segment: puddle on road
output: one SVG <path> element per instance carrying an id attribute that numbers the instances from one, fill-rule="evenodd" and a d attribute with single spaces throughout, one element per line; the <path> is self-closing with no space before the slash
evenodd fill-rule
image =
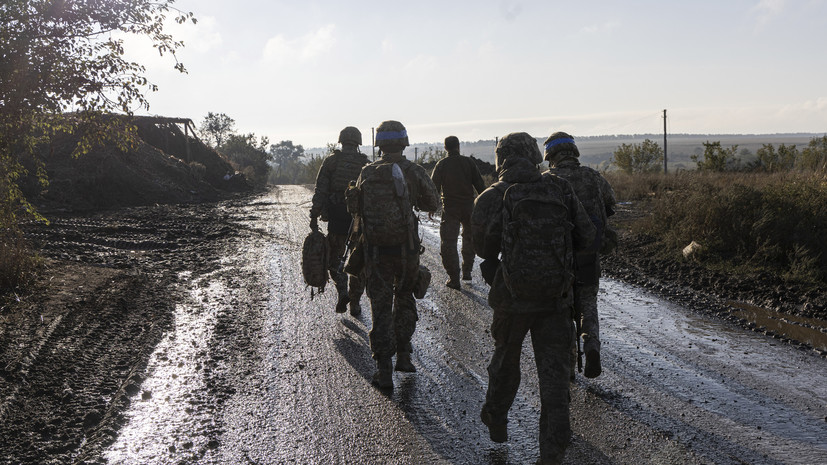
<path id="1" fill-rule="evenodd" d="M 226 290 L 222 284 L 213 282 L 201 287 L 192 283 L 191 299 L 188 305 L 175 305 L 174 328 L 158 345 L 149 360 L 147 370 L 149 377 L 140 385 L 141 393 L 131 398 L 131 405 L 126 414 L 127 422 L 120 432 L 116 441 L 103 455 L 110 464 L 158 464 L 169 463 L 174 456 L 176 460 L 197 458 L 210 447 L 205 436 L 197 431 L 210 428 L 212 420 L 204 411 L 203 400 L 194 395 L 205 388 L 204 368 L 202 364 L 206 359 L 207 345 L 212 336 L 216 322 L 217 308 L 205 304 L 215 300 L 215 296 L 225 294 Z M 185 273 L 180 279 L 187 282 L 189 278 Z"/>
<path id="2" fill-rule="evenodd" d="M 815 329 L 825 323 L 814 319 L 779 313 L 775 311 L 730 300 L 729 305 L 736 308 L 732 313 L 736 316 L 744 319 L 783 337 L 804 343 L 822 351 L 827 351 L 827 334 Z"/>

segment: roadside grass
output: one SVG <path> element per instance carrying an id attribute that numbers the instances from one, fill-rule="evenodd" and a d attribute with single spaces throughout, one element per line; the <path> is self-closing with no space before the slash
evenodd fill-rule
<path id="1" fill-rule="evenodd" d="M 12 229 L 0 232 L 0 299 L 4 294 L 8 294 L 30 282 L 43 260 L 32 250 L 18 232 Z"/>
<path id="2" fill-rule="evenodd" d="M 717 173 L 687 171 L 671 175 L 655 174 L 628 175 L 620 173 L 608 173 L 607 178 L 614 188 L 619 201 L 645 201 L 650 214 L 643 216 L 632 224 L 632 231 L 654 237 L 663 256 L 684 260 L 681 250 L 695 240 L 702 247 L 691 257 L 711 269 L 744 275 L 771 273 L 789 282 L 822 287 L 827 283 L 827 178 L 824 174 L 792 172 L 771 174 Z"/>

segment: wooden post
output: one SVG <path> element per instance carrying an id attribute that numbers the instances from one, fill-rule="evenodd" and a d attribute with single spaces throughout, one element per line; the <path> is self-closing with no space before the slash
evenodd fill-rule
<path id="1" fill-rule="evenodd" d="M 663 110 L 664 128 L 664 156 L 663 160 L 664 174 L 667 174 L 667 118 L 667 114 L 666 116 L 667 110 L 665 109 Z"/>

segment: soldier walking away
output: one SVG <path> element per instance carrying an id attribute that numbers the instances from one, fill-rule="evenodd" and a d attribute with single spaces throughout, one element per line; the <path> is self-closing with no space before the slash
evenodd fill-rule
<path id="1" fill-rule="evenodd" d="M 521 380 L 520 359 L 524 338 L 530 331 L 540 385 L 539 464 L 561 464 L 572 433 L 569 415 L 569 379 L 571 367 L 570 349 L 573 343 L 572 291 L 574 251 L 592 244 L 595 228 L 568 182 L 554 175 L 541 175 L 538 168 L 542 158 L 536 139 L 528 133 L 510 133 L 499 140 L 496 150 L 496 164 L 499 180 L 477 197 L 471 219 L 473 243 L 476 254 L 484 260 L 480 267 L 484 278 L 490 286 L 488 301 L 493 310 L 491 329 L 495 350 L 488 368 L 489 377 L 486 398 L 480 416 L 494 442 L 507 442 L 507 417 Z"/>
<path id="2" fill-rule="evenodd" d="M 579 324 L 586 361 L 583 373 L 586 378 L 594 378 L 601 375 L 599 325 L 597 303 L 597 297 L 601 270 L 599 252 L 606 242 L 602 239 L 608 229 L 607 218 L 613 215 L 616 202 L 614 191 L 606 179 L 593 169 L 579 164 L 579 151 L 572 136 L 564 132 L 555 132 L 545 142 L 545 160 L 549 162 L 550 168 L 549 172 L 567 180 L 572 186 L 578 198 L 597 229 L 595 241 L 591 246 L 575 254 L 576 264 L 576 276 L 574 286 L 574 298 L 575 318 L 579 317 Z"/>
<path id="3" fill-rule="evenodd" d="M 457 249 L 457 240 L 462 226 L 462 244 L 461 248 L 462 260 L 461 271 L 463 280 L 470 280 L 475 256 L 471 239 L 470 220 L 474 199 L 484 190 L 485 186 L 476 163 L 469 157 L 461 156 L 459 139 L 454 136 L 445 137 L 444 146 L 448 155 L 437 162 L 432 172 L 431 177 L 437 189 L 441 192 L 443 209 L 440 227 L 441 249 L 442 263 L 449 277 L 446 286 L 453 289 L 460 289 L 460 264 Z"/>
<path id="4" fill-rule="evenodd" d="M 324 160 L 317 175 L 310 216 L 310 227 L 314 230 L 318 230 L 318 218 L 328 222 L 328 239 L 330 247 L 330 264 L 329 273 L 336 286 L 338 297 L 335 309 L 336 313 L 344 313 L 349 307 L 351 315 L 358 317 L 361 313 L 361 307 L 359 302 L 364 291 L 364 284 L 358 276 L 349 276 L 340 269 L 340 259 L 344 253 L 353 220 L 345 202 L 345 192 L 350 182 L 357 178 L 362 168 L 368 161 L 368 156 L 359 152 L 359 146 L 362 142 L 361 133 L 356 127 L 348 126 L 341 130 L 338 141 L 341 145 L 341 150 L 336 150 Z"/>
<path id="5" fill-rule="evenodd" d="M 428 174 L 422 167 L 407 160 L 402 153 L 409 144 L 406 128 L 399 121 L 384 121 L 377 127 L 376 144 L 380 149 L 381 158 L 363 168 L 356 183 L 348 192 L 348 209 L 359 217 L 360 240 L 364 251 L 366 290 L 371 304 L 372 326 L 369 335 L 372 354 L 377 364 L 377 370 L 372 379 L 372 383 L 383 389 L 393 389 L 392 357 L 396 353 L 396 371 L 414 372 L 415 368 L 411 361 L 411 340 L 418 319 L 413 291 L 417 281 L 421 248 L 417 216 L 414 209 L 430 212 L 437 211 L 439 204 L 438 193 Z"/>

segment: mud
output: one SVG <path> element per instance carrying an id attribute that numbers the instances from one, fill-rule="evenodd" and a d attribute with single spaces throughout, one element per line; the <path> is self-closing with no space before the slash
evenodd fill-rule
<path id="1" fill-rule="evenodd" d="M 743 328 L 769 336 L 807 351 L 811 350 L 827 358 L 827 288 L 813 288 L 790 283 L 768 276 L 734 276 L 710 270 L 691 260 L 657 258 L 664 256 L 652 238 L 631 232 L 630 227 L 635 220 L 646 214 L 646 204 L 626 202 L 618 207 L 618 214 L 610 219 L 620 232 L 619 246 L 614 253 L 603 258 L 603 271 L 605 275 L 645 288 L 663 297 L 694 309 L 729 321 Z"/>
<path id="2" fill-rule="evenodd" d="M 369 311 L 357 319 L 332 314 L 332 292 L 310 301 L 299 281 L 297 251 L 307 227 L 305 214 L 309 191 L 288 187 L 289 199 L 274 193 L 207 204 L 139 207 L 79 216 L 55 216 L 50 226 L 31 227 L 26 235 L 41 246 L 48 263 L 35 289 L 0 305 L 0 463 L 529 463 L 536 457 L 537 386 L 530 356 L 525 357 L 525 385 L 512 411 L 511 444 L 493 446 L 475 416 L 484 396 L 485 368 L 492 349 L 485 332 L 491 316 L 478 270 L 460 293 L 440 288 L 437 224 L 426 224 L 426 264 L 435 272 L 434 287 L 420 304 L 415 375 L 396 375 L 397 389 L 387 396 L 370 387 Z M 641 238 L 630 238 L 605 266 L 611 277 L 601 295 L 606 317 L 604 376 L 588 383 L 580 376 L 572 391 L 574 439 L 566 463 L 812 463 L 827 453 L 818 432 L 825 422 L 823 386 L 808 387 L 808 367 L 824 367 L 817 336 L 810 344 L 805 336 L 778 336 L 768 322 L 776 320 L 823 335 L 818 294 L 801 300 L 815 310 L 807 315 L 755 310 L 768 295 L 743 283 L 740 293 L 716 295 L 731 280 L 651 260 Z M 668 302 L 685 303 L 695 314 L 663 318 Z M 778 380 L 754 380 L 754 365 L 781 370 Z M 643 286 L 664 301 L 626 287 L 621 280 Z M 733 348 L 752 355 L 732 366 Z M 670 342 L 677 333 L 681 338 L 676 350 Z M 744 339 L 741 326 L 756 331 Z M 796 455 L 789 444 L 799 445 L 804 453 Z M 789 405 L 808 411 L 804 417 Z"/>
<path id="3" fill-rule="evenodd" d="M 71 463 L 99 455 L 102 448 L 113 441 L 124 422 L 123 413 L 131 403 L 153 395 L 142 387 L 149 357 L 173 324 L 176 300 L 182 291 L 177 287 L 179 273 L 194 272 L 204 273 L 219 268 L 218 258 L 225 254 L 233 238 L 246 232 L 229 223 L 224 204 L 141 207 L 83 216 L 53 217 L 50 226 L 33 226 L 26 235 L 41 248 L 47 261 L 38 281 L 30 293 L 7 300 L 0 309 L 0 463 Z"/>

